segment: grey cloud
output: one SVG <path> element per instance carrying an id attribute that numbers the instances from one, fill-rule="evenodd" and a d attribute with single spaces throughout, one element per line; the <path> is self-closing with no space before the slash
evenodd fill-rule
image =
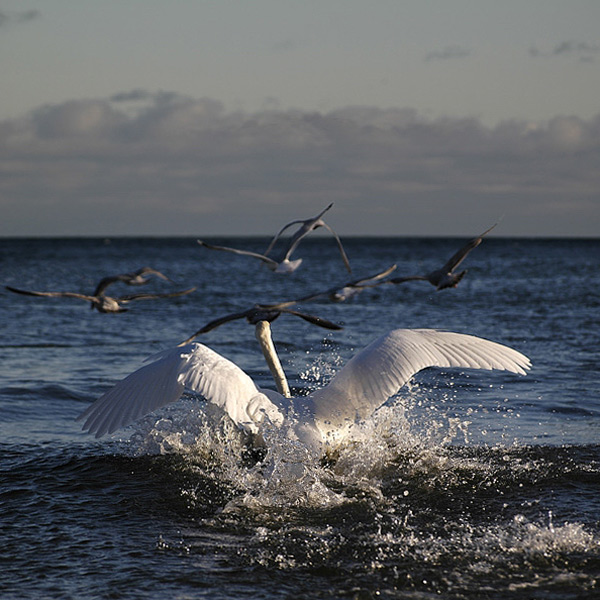
<path id="1" fill-rule="evenodd" d="M 40 11 L 36 10 L 30 10 L 26 11 L 0 11 L 0 27 L 2 27 L 13 24 L 18 24 L 28 22 L 36 19 L 40 17 L 41 15 Z"/>
<path id="2" fill-rule="evenodd" d="M 553 49 L 552 54 L 556 55 L 565 54 L 570 54 L 574 53 L 579 55 L 584 54 L 596 54 L 600 52 L 600 45 L 589 44 L 584 42 L 565 41 L 559 44 Z"/>
<path id="3" fill-rule="evenodd" d="M 363 233 L 435 233 L 451 226 L 476 230 L 502 213 L 514 214 L 521 227 L 535 231 L 539 223 L 555 214 L 559 229 L 580 220 L 584 228 L 598 222 L 600 178 L 600 115 L 590 120 L 560 116 L 547 122 L 508 121 L 488 128 L 475 118 L 426 118 L 413 109 L 382 109 L 370 107 L 346 107 L 324 113 L 293 110 L 227 111 L 221 103 L 210 98 L 198 99 L 157 91 L 135 112 L 124 112 L 108 100 L 74 101 L 39 109 L 23 117 L 0 123 L 0 200 L 2 215 L 11 215 L 0 224 L 0 235 L 18 231 L 33 234 L 32 214 L 46 233 L 113 234 L 144 234 L 271 233 L 287 220 L 317 211 L 329 202 L 336 202 L 340 232 Z"/>
<path id="4" fill-rule="evenodd" d="M 469 56 L 473 53 L 469 49 L 459 46 L 453 45 L 455 46 L 448 46 L 441 50 L 432 51 L 426 55 L 425 60 L 427 62 L 443 60 L 448 60 L 464 58 Z"/>
<path id="5" fill-rule="evenodd" d="M 278 54 L 281 53 L 288 53 L 293 51 L 298 48 L 298 43 L 291 39 L 283 39 L 277 42 L 276 42 L 271 45 L 271 51 Z"/>
<path id="6" fill-rule="evenodd" d="M 585 42 L 578 42 L 570 40 L 561 42 L 554 46 L 551 50 L 543 51 L 534 46 L 529 49 L 529 54 L 534 57 L 573 57 L 583 62 L 592 62 L 600 52 L 600 44 L 592 44 Z"/>
<path id="7" fill-rule="evenodd" d="M 111 101 L 116 103 L 123 102 L 130 102 L 147 101 L 153 97 L 153 93 L 143 89 L 138 88 L 127 92 L 120 92 L 113 95 L 110 99 Z"/>

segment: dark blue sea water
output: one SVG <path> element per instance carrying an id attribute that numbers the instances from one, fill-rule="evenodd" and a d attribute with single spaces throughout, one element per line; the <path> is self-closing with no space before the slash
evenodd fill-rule
<path id="1" fill-rule="evenodd" d="M 424 371 L 363 426 L 363 440 L 343 449 L 336 465 L 304 464 L 299 477 L 298 458 L 288 446 L 272 447 L 264 462 L 250 467 L 241 460 L 241 439 L 227 419 L 193 395 L 100 441 L 82 432 L 74 417 L 121 378 L 141 366 L 145 357 L 178 343 L 212 319 L 263 302 L 290 300 L 349 280 L 332 239 L 312 237 L 298 247 L 304 263 L 292 276 L 277 276 L 252 259 L 201 249 L 193 239 L 74 239 L 0 240 L 0 415 L 0 598 L 62 598 L 383 598 L 564 599 L 600 597 L 600 240 L 486 239 L 464 262 L 469 272 L 457 288 L 438 292 L 425 281 L 378 287 L 341 304 L 319 299 L 300 308 L 344 325 L 344 330 L 332 333 L 285 314 L 272 324 L 275 341 L 293 389 L 320 386 L 361 347 L 391 328 L 432 327 L 473 334 L 509 345 L 530 356 L 534 367 L 526 377 L 506 373 L 433 369 Z M 125 314 L 100 314 L 80 300 L 25 297 L 5 291 L 4 284 L 32 290 L 91 292 L 101 277 L 134 270 L 147 264 L 172 277 L 174 284 L 156 279 L 143 289 L 162 292 L 197 285 L 196 293 L 178 298 L 133 302 Z M 356 276 L 370 275 L 396 262 L 398 277 L 439 268 L 465 239 L 346 239 L 344 243 Z M 200 340 L 238 364 L 263 387 L 273 387 L 250 325 L 236 320 L 208 333 Z M 268 240 L 236 238 L 212 241 L 263 252 Z M 110 292 L 126 294 L 142 290 L 115 283 Z"/>

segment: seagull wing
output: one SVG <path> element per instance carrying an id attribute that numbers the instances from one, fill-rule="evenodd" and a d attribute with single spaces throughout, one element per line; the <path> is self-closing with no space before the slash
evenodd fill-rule
<path id="1" fill-rule="evenodd" d="M 396 263 L 386 269 L 374 275 L 363 278 L 349 282 L 344 287 L 348 286 L 355 287 L 367 287 L 373 284 L 378 286 L 378 282 L 393 272 L 397 267 Z"/>
<path id="2" fill-rule="evenodd" d="M 475 237 L 453 255 L 443 267 L 438 271 L 445 273 L 451 272 L 458 267 L 460 263 L 464 260 L 469 253 L 481 243 L 484 236 L 497 226 L 495 224 L 477 237 Z"/>
<path id="3" fill-rule="evenodd" d="M 327 211 L 331 209 L 334 203 L 330 203 L 327 207 L 320 212 L 317 216 L 309 219 L 300 219 L 289 222 L 275 235 L 264 254 L 268 255 L 281 235 L 291 226 L 297 224 L 301 224 L 301 226 L 292 237 L 288 246 L 288 249 L 284 257 L 288 259 L 302 238 L 313 229 L 315 225 Z"/>
<path id="4" fill-rule="evenodd" d="M 113 276 L 108 276 L 101 279 L 98 283 L 94 291 L 94 296 L 100 296 L 108 286 L 118 281 L 123 281 L 127 279 L 127 275 L 117 275 Z"/>
<path id="5" fill-rule="evenodd" d="M 308 314 L 293 310 L 283 308 L 279 311 L 297 316 L 312 324 L 328 329 L 333 330 L 340 330 L 344 328 L 339 325 L 320 317 L 314 315 Z"/>
<path id="6" fill-rule="evenodd" d="M 41 297 L 65 297 L 81 299 L 88 301 L 95 302 L 98 300 L 95 296 L 86 295 L 73 292 L 47 292 L 31 291 L 23 290 L 9 286 L 5 286 L 9 291 L 20 294 L 25 295 Z"/>
<path id="7" fill-rule="evenodd" d="M 192 287 L 185 290 L 175 292 L 167 293 L 141 293 L 126 295 L 116 299 L 119 303 L 126 303 L 137 300 L 148 299 L 154 299 L 172 297 L 176 297 L 186 295 L 191 293 L 197 289 L 196 287 Z"/>
<path id="8" fill-rule="evenodd" d="M 207 248 L 214 250 L 224 251 L 234 253 L 240 255 L 255 257 L 276 269 L 278 263 L 274 260 L 264 255 L 250 251 L 238 249 L 227 247 L 212 245 L 200 240 L 197 240 L 198 244 Z"/>
<path id="9" fill-rule="evenodd" d="M 211 321 L 205 325 L 182 343 L 181 345 L 187 344 L 193 340 L 197 336 L 208 332 L 214 329 L 227 322 L 247 317 L 250 311 L 247 310 L 239 313 L 234 313 L 215 319 Z"/>
<path id="10" fill-rule="evenodd" d="M 281 228 L 275 235 L 271 241 L 267 249 L 264 254 L 267 255 L 271 252 L 274 246 L 282 234 L 290 227 L 296 224 L 305 222 L 302 220 L 295 220 L 288 223 Z"/>
<path id="11" fill-rule="evenodd" d="M 180 398 L 185 388 L 198 392 L 209 401 L 223 408 L 238 426 L 254 432 L 257 425 L 266 415 L 276 422 L 281 422 L 282 418 L 278 408 L 260 390 L 248 375 L 233 363 L 202 344 L 193 343 L 164 351 L 150 358 L 151 362 L 134 372 L 118 383 L 83 412 L 77 419 L 84 420 L 83 429 L 99 437 L 107 433 L 111 433 Z M 275 392 L 268 391 L 270 396 L 275 397 Z"/>
<path id="12" fill-rule="evenodd" d="M 338 246 L 341 255 L 347 270 L 350 274 L 352 272 L 349 261 L 344 249 L 341 241 L 339 237 L 331 227 L 324 222 L 321 222 L 321 225 L 327 229 L 334 237 Z"/>
<path id="13" fill-rule="evenodd" d="M 133 275 L 135 276 L 139 276 L 147 274 L 150 275 L 154 275 L 166 281 L 172 282 L 172 280 L 161 272 L 151 267 L 145 266 L 136 271 Z M 143 282 L 146 283 L 146 281 Z"/>
<path id="14" fill-rule="evenodd" d="M 421 329 L 397 329 L 393 330 L 374 341 L 350 360 L 325 388 L 315 391 L 308 399 L 308 409 L 312 412 L 317 426 L 326 437 L 337 429 L 343 430 L 353 423 L 369 416 L 392 396 L 416 373 L 428 367 L 453 367 L 506 370 L 524 375 L 526 369 L 530 368 L 530 362 L 527 357 L 512 348 L 474 336 L 437 330 Z"/>

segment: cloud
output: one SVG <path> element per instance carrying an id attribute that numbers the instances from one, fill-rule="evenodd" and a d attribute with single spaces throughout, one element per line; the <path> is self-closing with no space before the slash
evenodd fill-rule
<path id="1" fill-rule="evenodd" d="M 14 24 L 19 24 L 28 22 L 39 18 L 41 15 L 40 11 L 36 10 L 20 11 L 6 11 L 0 10 L 0 28 Z"/>
<path id="2" fill-rule="evenodd" d="M 22 117 L 0 122 L 0 235 L 59 235 L 176 234 L 195 235 L 252 233 L 267 234 L 277 230 L 283 222 L 317 212 L 329 202 L 336 202 L 335 230 L 356 234 L 470 234 L 505 213 L 505 233 L 589 234 L 599 221 L 600 157 L 600 116 L 587 120 L 561 115 L 547 122 L 507 121 L 490 128 L 473 118 L 426 118 L 415 109 L 350 106 L 323 113 L 294 110 L 227 111 L 220 102 L 209 98 L 196 99 L 169 92 L 141 93 L 135 90 L 105 99 L 77 100 L 40 108 Z M 119 108 L 128 96 L 144 102 L 133 111 Z"/>
<path id="3" fill-rule="evenodd" d="M 575 58 L 582 62 L 593 62 L 596 56 L 600 54 L 600 44 L 592 44 L 585 42 L 578 42 L 569 40 L 561 42 L 556 45 L 550 50 L 546 51 L 542 51 L 535 47 L 530 48 L 529 52 L 532 57 L 558 57 L 562 56 Z"/>
<path id="4" fill-rule="evenodd" d="M 426 62 L 437 61 L 441 61 L 465 58 L 472 54 L 471 50 L 463 47 L 454 45 L 455 46 L 448 46 L 441 50 L 432 51 L 426 55 L 425 60 Z"/>
<path id="5" fill-rule="evenodd" d="M 149 91 L 142 89 L 138 88 L 133 90 L 125 92 L 121 92 L 113 95 L 110 99 L 113 102 L 134 102 L 151 100 L 153 98 L 153 94 Z"/>

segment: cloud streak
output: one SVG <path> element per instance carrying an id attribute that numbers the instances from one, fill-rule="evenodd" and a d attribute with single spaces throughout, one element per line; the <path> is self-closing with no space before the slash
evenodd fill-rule
<path id="1" fill-rule="evenodd" d="M 542 51 L 535 47 L 530 48 L 529 52 L 532 57 L 573 57 L 582 62 L 593 62 L 600 53 L 600 44 L 592 44 L 585 42 L 579 42 L 570 40 L 558 43 L 551 51 Z"/>
<path id="2" fill-rule="evenodd" d="M 0 29 L 14 24 L 20 24 L 32 21 L 40 17 L 41 15 L 40 11 L 36 10 L 20 11 L 8 11 L 0 10 Z"/>
<path id="3" fill-rule="evenodd" d="M 42 107 L 18 119 L 0 122 L 0 199 L 3 218 L 0 235 L 251 234 L 270 234 L 283 222 L 316 212 L 331 201 L 336 202 L 336 230 L 348 234 L 470 234 L 505 213 L 506 234 L 589 234 L 599 217 L 600 161 L 600 116 L 589 120 L 561 116 L 544 123 L 508 121 L 489 129 L 475 118 L 426 119 L 415 110 L 347 107 L 325 113 L 271 110 L 248 113 L 225 110 L 221 103 L 210 98 L 196 99 L 172 93 L 135 90 L 104 99 L 83 100 Z M 126 99 L 141 103 L 134 112 L 121 110 Z"/>
<path id="4" fill-rule="evenodd" d="M 432 51 L 426 55 L 425 62 L 440 61 L 453 60 L 465 58 L 471 55 L 473 51 L 460 46 L 454 45 L 452 46 L 448 46 L 441 50 Z"/>

